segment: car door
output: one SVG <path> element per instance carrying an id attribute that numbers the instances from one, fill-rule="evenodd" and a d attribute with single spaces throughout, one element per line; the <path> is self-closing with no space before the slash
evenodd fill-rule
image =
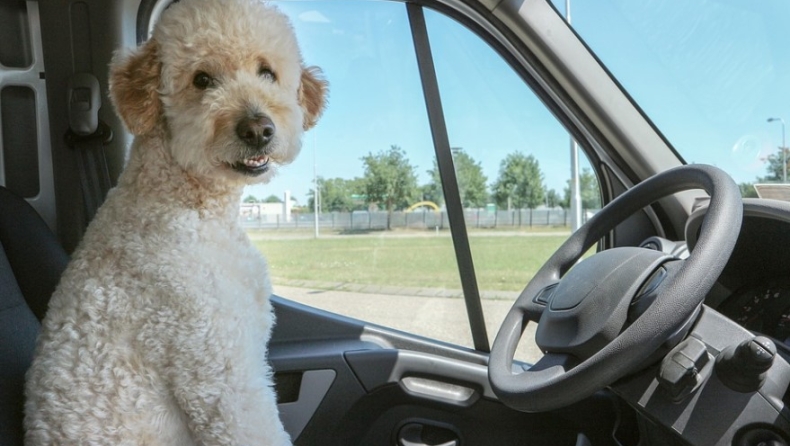
<path id="1" fill-rule="evenodd" d="M 605 392 L 559 413 L 521 414 L 498 402 L 487 381 L 487 354 L 501 320 L 531 276 L 577 225 L 598 209 L 609 192 L 601 189 L 597 165 L 581 152 L 579 212 L 576 222 L 571 207 L 571 151 L 578 148 L 546 102 L 512 66 L 466 17 L 409 3 L 351 2 L 282 2 L 277 5 L 292 18 L 307 63 L 321 66 L 330 84 L 330 105 L 316 128 L 307 134 L 301 158 L 270 185 L 245 190 L 245 223 L 252 238 L 269 260 L 276 296 L 274 300 L 278 321 L 270 346 L 282 418 L 297 444 L 459 444 L 576 444 L 578 438 L 593 438 L 596 444 L 609 444 L 621 409 Z M 540 357 L 530 325 L 517 355 L 526 367 Z"/>
<path id="2" fill-rule="evenodd" d="M 585 444 L 637 444 L 631 413 L 605 391 L 561 411 L 531 415 L 511 410 L 497 400 L 487 379 L 488 353 L 501 320 L 533 273 L 584 219 L 639 178 L 613 151 L 601 150 L 614 142 L 582 130 L 580 106 L 564 95 L 545 65 L 555 55 L 524 47 L 483 3 L 439 3 L 375 1 L 276 2 L 294 23 L 307 64 L 321 66 L 330 84 L 330 103 L 318 126 L 305 135 L 301 157 L 268 186 L 246 190 L 239 218 L 270 263 L 277 322 L 269 348 L 283 421 L 296 444 L 434 445 Z M 69 117 L 63 101 L 68 77 L 76 71 L 92 71 L 106 87 L 106 66 L 114 48 L 144 41 L 152 23 L 170 1 L 134 0 L 95 4 L 65 0 L 41 2 L 42 43 L 31 41 L 30 49 L 44 50 L 47 72 L 31 70 L 22 87 L 2 88 L 4 118 L 17 111 L 13 101 L 51 105 L 33 125 L 52 140 L 53 173 L 48 172 L 50 159 L 42 154 L 44 193 L 23 193 L 35 204 L 39 201 L 69 251 L 75 247 L 86 222 L 79 205 L 80 185 L 74 152 L 62 141 Z M 655 214 L 649 209 L 602 243 L 606 246 L 636 244 L 650 235 L 663 234 Z M 120 133 L 106 149 L 110 173 L 116 178 L 125 153 L 126 136 Z M 6 62 L 17 48 L 1 44 L 0 82 L 34 58 Z M 528 330 L 516 356 L 526 368 L 541 355 Z M 531 2 L 533 13 L 562 24 L 560 14 L 547 2 Z M 18 23 L 17 11 L 29 11 L 37 26 L 37 2 L 14 2 L 9 24 Z M 29 150 L 14 158 L 3 150 L 5 164 L 28 162 Z M 100 111 L 101 119 L 121 129 L 109 106 Z M 13 127 L 3 127 L 4 137 L 16 134 Z M 577 149 L 580 163 L 572 168 Z M 68 16 L 73 27 L 61 25 Z"/>

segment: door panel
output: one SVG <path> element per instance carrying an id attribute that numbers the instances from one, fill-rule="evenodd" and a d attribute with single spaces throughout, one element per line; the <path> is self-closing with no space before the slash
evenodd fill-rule
<path id="1" fill-rule="evenodd" d="M 278 319 L 269 349 L 284 423 L 298 445 L 575 445 L 580 438 L 589 438 L 595 444 L 615 444 L 611 438 L 619 410 L 609 394 L 602 393 L 571 407 L 551 413 L 527 414 L 511 410 L 496 400 L 488 382 L 484 355 L 464 348 L 377 326 L 313 308 L 275 296 L 273 300 Z"/>

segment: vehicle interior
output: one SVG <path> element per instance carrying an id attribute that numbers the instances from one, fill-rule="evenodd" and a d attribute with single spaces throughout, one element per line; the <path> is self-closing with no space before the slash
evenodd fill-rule
<path id="1" fill-rule="evenodd" d="M 297 20 L 326 25 L 326 20 L 307 20 L 307 12 L 335 13 L 357 11 L 345 18 L 374 34 L 385 34 L 392 17 L 366 8 L 378 3 L 400 15 L 424 111 L 427 155 L 440 174 L 452 248 L 468 340 L 465 345 L 314 306 L 275 287 L 276 324 L 269 347 L 281 418 L 295 445 L 790 445 L 790 269 L 790 201 L 746 197 L 723 165 L 697 157 L 685 159 L 603 59 L 571 24 L 562 3 L 545 0 L 286 1 L 274 1 Z M 48 299 L 90 220 L 123 168 L 131 138 L 108 101 L 108 66 L 116 51 L 143 43 L 169 0 L 4 0 L 0 5 L 0 327 L 0 445 L 22 445 L 23 384 Z M 476 277 L 475 242 L 455 171 L 452 132 L 474 120 L 455 125 L 455 113 L 475 108 L 487 91 L 470 88 L 463 104 L 445 90 L 466 86 L 436 81 L 443 74 L 441 37 L 430 26 L 446 19 L 483 45 L 533 97 L 534 104 L 553 120 L 566 144 L 551 150 L 565 152 L 574 140 L 597 183 L 602 208 L 572 232 L 515 295 L 500 323 L 483 312 L 484 288 Z M 325 120 L 344 104 L 343 88 L 332 90 Z M 537 345 L 537 358 L 518 357 L 523 337 Z M 503 119 L 499 128 L 477 130 L 504 134 L 521 123 Z M 331 88 L 345 82 L 325 70 Z M 321 40 L 305 31 L 303 40 Z M 740 8 L 722 0 L 718 7 Z M 314 50 L 304 47 L 308 63 Z"/>

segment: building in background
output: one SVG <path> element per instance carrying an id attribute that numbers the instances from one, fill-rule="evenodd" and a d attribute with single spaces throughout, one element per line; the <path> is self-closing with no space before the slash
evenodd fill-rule
<path id="1" fill-rule="evenodd" d="M 250 203 L 242 202 L 240 208 L 240 217 L 244 220 L 255 220 L 264 223 L 283 223 L 291 221 L 293 202 L 291 198 L 290 190 L 285 190 L 282 202 L 264 202 Z"/>

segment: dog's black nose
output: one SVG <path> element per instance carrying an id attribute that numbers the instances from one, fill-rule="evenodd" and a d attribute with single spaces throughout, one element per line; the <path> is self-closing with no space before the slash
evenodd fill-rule
<path id="1" fill-rule="evenodd" d="M 275 126 L 271 119 L 267 116 L 258 114 L 246 117 L 240 120 L 236 127 L 236 132 L 239 138 L 248 145 L 260 148 L 266 146 L 274 136 L 275 132 Z"/>

